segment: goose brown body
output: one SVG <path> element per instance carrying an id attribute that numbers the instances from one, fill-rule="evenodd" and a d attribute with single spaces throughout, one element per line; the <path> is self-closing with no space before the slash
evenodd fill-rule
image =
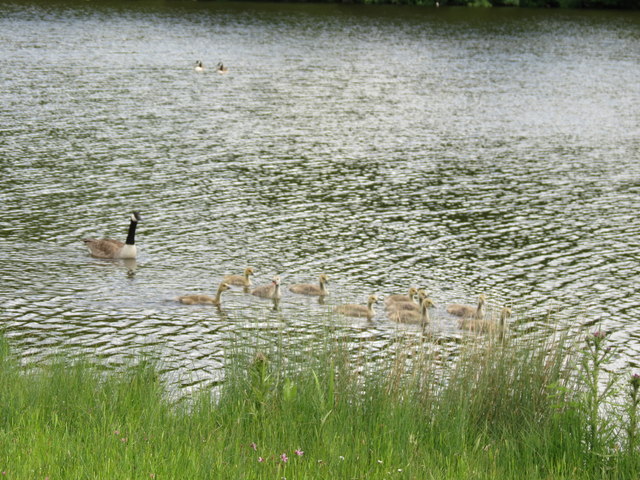
<path id="1" fill-rule="evenodd" d="M 84 243 L 89 250 L 91 256 L 98 258 L 113 259 L 134 259 L 137 255 L 137 249 L 135 243 L 135 237 L 136 227 L 141 218 L 139 212 L 133 212 L 130 219 L 130 223 L 126 242 L 107 238 L 103 239 L 89 238 L 82 239 Z"/>

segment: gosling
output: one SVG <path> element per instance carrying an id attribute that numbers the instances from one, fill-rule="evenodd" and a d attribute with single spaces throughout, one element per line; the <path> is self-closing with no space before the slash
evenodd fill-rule
<path id="1" fill-rule="evenodd" d="M 324 274 L 319 275 L 319 285 L 305 284 L 295 284 L 290 286 L 289 290 L 294 293 L 299 294 L 321 296 L 325 296 L 329 294 L 329 292 L 326 286 L 328 282 L 328 277 Z"/>
<path id="2" fill-rule="evenodd" d="M 256 296 L 269 299 L 278 300 L 281 298 L 280 281 L 280 276 L 274 276 L 271 283 L 264 285 L 256 287 L 251 293 Z"/>
<path id="3" fill-rule="evenodd" d="M 117 259 L 135 259 L 137 255 L 137 249 L 135 243 L 135 236 L 137 224 L 141 219 L 139 212 L 135 211 L 131 214 L 127 238 L 125 242 L 113 239 L 103 239 L 87 238 L 82 240 L 89 250 L 91 256 L 98 258 Z"/>
<path id="4" fill-rule="evenodd" d="M 419 291 L 414 287 L 410 287 L 407 295 L 399 294 L 393 294 L 386 297 L 384 302 L 387 307 L 391 304 L 398 302 L 412 302 Z"/>
<path id="5" fill-rule="evenodd" d="M 478 302 L 477 307 L 467 305 L 453 304 L 447 306 L 447 312 L 453 315 L 465 318 L 472 317 L 478 319 L 484 318 L 485 314 L 485 308 L 486 296 L 482 293 L 478 298 Z"/>
<path id="6" fill-rule="evenodd" d="M 511 317 L 512 311 L 508 306 L 504 306 L 501 310 L 500 315 L 499 322 L 482 318 L 463 318 L 459 320 L 459 328 L 479 333 L 486 333 L 501 332 L 507 329 L 507 320 Z"/>
<path id="7" fill-rule="evenodd" d="M 208 304 L 220 307 L 221 303 L 221 296 L 222 292 L 230 289 L 229 285 L 223 281 L 219 286 L 216 293 L 215 297 L 207 295 L 191 294 L 193 295 L 186 295 L 178 297 L 177 300 L 181 303 L 189 305 L 202 304 Z"/>
<path id="8" fill-rule="evenodd" d="M 405 301 L 393 302 L 387 305 L 386 308 L 387 311 L 404 310 L 409 310 L 417 312 L 420 312 L 421 306 L 422 301 L 427 298 L 427 294 L 424 289 L 419 289 L 417 295 L 418 299 L 417 303 L 415 300 L 411 301 Z"/>
<path id="9" fill-rule="evenodd" d="M 390 319 L 397 322 L 402 323 L 420 324 L 424 325 L 430 323 L 430 318 L 428 309 L 435 306 L 434 302 L 429 298 L 425 298 L 422 302 L 420 312 L 410 311 L 412 310 L 397 310 L 388 313 Z"/>
<path id="10" fill-rule="evenodd" d="M 224 276 L 223 281 L 229 285 L 237 286 L 241 286 L 247 288 L 251 286 L 252 284 L 250 276 L 254 274 L 254 271 L 252 267 L 247 267 L 244 271 L 244 275 L 228 275 Z"/>
<path id="11" fill-rule="evenodd" d="M 373 308 L 373 304 L 377 302 L 378 298 L 376 295 L 370 295 L 368 298 L 367 305 L 351 304 L 346 304 L 335 307 L 334 311 L 341 314 L 346 315 L 344 316 L 358 317 L 362 318 L 365 317 L 369 319 L 373 318 L 375 316 L 375 312 Z"/>

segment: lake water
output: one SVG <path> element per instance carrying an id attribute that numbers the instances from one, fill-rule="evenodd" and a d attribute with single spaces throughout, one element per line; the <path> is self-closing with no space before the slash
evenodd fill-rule
<path id="1" fill-rule="evenodd" d="M 400 327 L 387 319 L 381 303 L 372 322 L 331 315 L 334 304 L 363 301 L 369 294 L 403 293 L 412 285 L 427 289 L 437 304 L 429 330 L 438 345 L 453 352 L 464 335 L 444 309 L 448 302 L 472 303 L 484 292 L 493 311 L 508 302 L 513 307 L 512 332 L 522 337 L 554 326 L 587 332 L 606 328 L 620 351 L 617 368 L 640 368 L 640 55 L 640 12 L 481 9 L 442 9 L 236 3 L 140 2 L 127 6 L 106 2 L 0 2 L 0 320 L 7 338 L 25 362 L 38 361 L 61 349 L 91 353 L 113 366 L 149 350 L 162 357 L 168 375 L 181 388 L 216 385 L 231 341 L 266 342 L 275 337 L 319 342 L 329 326 L 380 358 L 400 336 L 420 336 L 420 328 Z M 248 265 L 255 269 L 254 284 L 263 284 L 279 273 L 285 286 L 280 308 L 236 289 L 223 295 L 223 309 L 180 305 L 172 299 L 183 293 L 212 293 L 225 273 L 239 273 Z M 91 259 L 80 239 L 90 236 L 125 238 L 130 212 L 136 208 L 144 216 L 136 237 L 140 254 L 134 269 L 124 262 Z M 314 281 L 321 272 L 329 275 L 331 294 L 324 303 L 289 293 L 286 284 Z M 227 75 L 215 74 L 218 60 L 230 68 Z M 200 74 L 192 66 L 200 58 L 208 68 Z"/>

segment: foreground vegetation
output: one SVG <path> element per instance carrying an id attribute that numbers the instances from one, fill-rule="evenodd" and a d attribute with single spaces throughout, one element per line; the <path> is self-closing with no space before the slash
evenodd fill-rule
<path id="1" fill-rule="evenodd" d="M 0 473 L 7 479 L 163 478 L 216 479 L 369 479 L 386 478 L 421 479 L 533 479 L 594 478 L 637 479 L 640 473 L 636 421 L 640 377 L 605 377 L 602 366 L 613 352 L 607 349 L 605 333 L 588 334 L 579 346 L 557 338 L 533 345 L 505 339 L 474 341 L 452 360 L 442 360 L 428 340 L 414 350 L 400 343 L 394 354 L 378 362 L 370 362 L 364 352 L 360 357 L 330 331 L 324 346 L 283 348 L 282 338 L 271 344 L 230 351 L 225 382 L 216 396 L 204 391 L 182 401 L 171 401 L 160 379 L 156 362 L 141 360 L 124 372 L 102 373 L 88 361 L 70 362 L 61 357 L 36 369 L 23 368 L 12 355 L 6 341 L 0 337 Z"/>

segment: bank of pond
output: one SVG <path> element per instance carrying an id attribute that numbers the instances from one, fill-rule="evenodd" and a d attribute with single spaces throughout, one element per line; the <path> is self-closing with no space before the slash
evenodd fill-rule
<path id="1" fill-rule="evenodd" d="M 111 478 L 201 479 L 276 478 L 375 478 L 636 479 L 640 473 L 637 428 L 639 375 L 622 372 L 612 374 L 604 369 L 615 353 L 608 347 L 607 333 L 596 330 L 580 336 L 548 335 L 543 342 L 487 336 L 464 344 L 456 358 L 443 358 L 432 348 L 434 340 L 425 335 L 420 344 L 402 345 L 375 362 L 329 328 L 322 344 L 292 345 L 280 338 L 255 343 L 230 345 L 225 355 L 224 379 L 216 389 L 177 394 L 169 390 L 162 378 L 162 358 L 141 358 L 116 371 L 107 369 L 88 353 L 72 360 L 63 352 L 37 365 L 25 365 L 9 345 L 10 334 L 0 337 L 0 470 L 6 479 Z"/>

